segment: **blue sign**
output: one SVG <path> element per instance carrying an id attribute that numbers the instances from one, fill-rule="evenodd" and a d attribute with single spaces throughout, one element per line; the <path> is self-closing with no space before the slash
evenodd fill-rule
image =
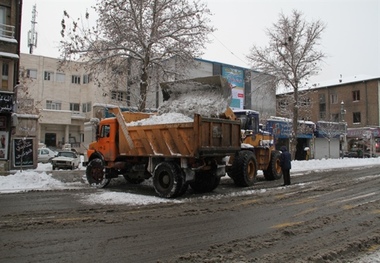
<path id="1" fill-rule="evenodd" d="M 267 131 L 268 131 L 277 139 L 283 139 L 290 138 L 292 133 L 292 122 L 288 121 L 272 120 L 268 120 L 266 126 Z M 297 137 L 298 138 L 303 138 L 310 139 L 313 137 L 314 129 L 314 124 L 312 123 L 299 123 L 299 128 L 303 127 L 302 128 L 303 132 L 298 132 Z"/>

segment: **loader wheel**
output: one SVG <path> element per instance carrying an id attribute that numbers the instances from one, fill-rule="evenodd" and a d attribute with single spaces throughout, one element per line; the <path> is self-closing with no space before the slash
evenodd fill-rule
<path id="1" fill-rule="evenodd" d="M 268 180 L 277 180 L 282 178 L 282 172 L 280 164 L 280 153 L 277 151 L 272 151 L 271 155 L 271 159 L 269 164 L 268 169 L 263 171 L 265 179 Z"/>
<path id="2" fill-rule="evenodd" d="M 255 185 L 254 184 L 256 180 L 257 172 L 257 163 L 256 158 L 253 152 L 246 150 L 241 150 L 235 158 L 234 163 L 233 161 L 231 172 L 235 185 L 243 187 Z"/>
<path id="3" fill-rule="evenodd" d="M 191 187 L 195 192 L 202 193 L 210 192 L 216 189 L 220 182 L 220 177 L 212 173 L 203 171 L 198 171 L 200 172 L 196 172 L 194 181 L 190 182 Z"/>
<path id="4" fill-rule="evenodd" d="M 160 197 L 171 198 L 177 197 L 184 193 L 185 175 L 181 168 L 175 163 L 171 162 L 163 162 L 157 166 L 154 173 L 153 182 L 154 187 L 156 192 Z"/>
<path id="5" fill-rule="evenodd" d="M 88 181 L 91 186 L 98 188 L 102 188 L 106 187 L 109 183 L 111 179 L 109 179 L 105 178 L 104 167 L 103 161 L 98 158 L 94 158 L 96 159 L 91 160 L 86 169 L 86 176 Z"/>
<path id="6" fill-rule="evenodd" d="M 123 176 L 128 183 L 133 184 L 141 184 L 144 180 L 145 179 L 139 178 L 133 178 L 128 175 L 129 174 L 124 174 Z"/>

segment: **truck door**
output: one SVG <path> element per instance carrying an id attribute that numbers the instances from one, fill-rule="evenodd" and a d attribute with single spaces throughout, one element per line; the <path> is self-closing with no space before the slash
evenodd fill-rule
<path id="1" fill-rule="evenodd" d="M 100 131 L 98 139 L 99 147 L 98 151 L 99 150 L 103 155 L 106 161 L 113 161 L 115 157 L 114 146 L 114 139 L 111 132 L 111 126 L 109 125 L 104 125 L 100 127 Z"/>

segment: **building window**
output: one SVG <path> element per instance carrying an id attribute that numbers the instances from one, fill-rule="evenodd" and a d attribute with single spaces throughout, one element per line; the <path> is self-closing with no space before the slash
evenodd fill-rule
<path id="1" fill-rule="evenodd" d="M 111 95 L 111 99 L 114 100 L 120 101 L 124 101 L 124 100 L 126 97 L 126 92 L 112 91 Z"/>
<path id="2" fill-rule="evenodd" d="M 337 94 L 331 94 L 330 96 L 331 104 L 337 104 L 338 102 L 338 98 Z"/>
<path id="3" fill-rule="evenodd" d="M 91 110 L 91 102 L 87 102 L 89 103 L 83 103 L 82 106 L 82 111 L 83 113 L 90 112 Z"/>
<path id="4" fill-rule="evenodd" d="M 70 103 L 70 111 L 75 111 L 79 112 L 80 110 L 80 104 L 78 103 Z"/>
<path id="5" fill-rule="evenodd" d="M 46 103 L 46 107 L 47 109 L 56 110 L 61 110 L 61 102 L 51 101 L 52 100 L 47 100 Z"/>
<path id="6" fill-rule="evenodd" d="M 65 74 L 61 73 L 56 73 L 56 82 L 64 83 L 65 81 Z"/>
<path id="7" fill-rule="evenodd" d="M 9 64 L 5 62 L 3 62 L 2 67 L 2 79 L 4 80 L 8 80 L 9 70 Z"/>
<path id="8" fill-rule="evenodd" d="M 352 92 L 353 96 L 353 101 L 359 101 L 360 99 L 360 91 L 358 90 L 356 90 Z"/>
<path id="9" fill-rule="evenodd" d="M 75 84 L 80 84 L 80 79 L 81 77 L 76 75 L 72 75 L 72 83 Z"/>
<path id="10" fill-rule="evenodd" d="M 310 106 L 311 102 L 310 104 L 310 98 L 306 98 L 308 97 L 304 98 L 300 98 L 299 101 L 300 105 L 303 106 Z"/>
<path id="11" fill-rule="evenodd" d="M 44 74 L 44 80 L 51 81 L 53 80 L 54 73 L 53 72 L 45 71 Z"/>
<path id="12" fill-rule="evenodd" d="M 325 94 L 319 94 L 319 113 L 320 119 L 324 120 L 326 117 L 326 103 Z"/>
<path id="13" fill-rule="evenodd" d="M 360 112 L 353 112 L 353 123 L 356 124 L 361 123 L 361 116 Z"/>
<path id="14" fill-rule="evenodd" d="M 287 100 L 285 99 L 283 99 L 278 102 L 278 106 L 280 110 L 286 110 L 288 108 L 289 104 Z"/>
<path id="15" fill-rule="evenodd" d="M 0 36 L 3 37 L 10 38 L 14 38 L 13 33 L 14 35 L 14 30 L 10 25 L 10 8 L 5 6 L 0 6 Z"/>
<path id="16" fill-rule="evenodd" d="M 90 74 L 87 74 L 83 75 L 83 84 L 88 84 L 90 81 Z"/>
<path id="17" fill-rule="evenodd" d="M 37 70 L 33 69 L 27 69 L 27 73 L 26 77 L 29 78 L 33 79 L 37 79 Z"/>

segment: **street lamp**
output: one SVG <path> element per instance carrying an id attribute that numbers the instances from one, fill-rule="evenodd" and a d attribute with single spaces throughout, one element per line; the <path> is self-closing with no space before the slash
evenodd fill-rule
<path id="1" fill-rule="evenodd" d="M 344 122 L 344 115 L 346 114 L 346 110 L 344 108 L 344 101 L 342 101 L 341 104 L 341 122 Z"/>
<path id="2" fill-rule="evenodd" d="M 346 138 L 347 132 L 346 127 L 347 129 L 347 125 L 344 120 L 344 117 L 346 113 L 346 110 L 344 108 L 344 102 L 342 99 L 341 103 L 340 112 L 341 118 L 341 122 L 342 122 L 344 126 L 343 143 L 342 152 L 343 150 L 343 155 L 344 157 L 344 152 L 347 151 Z"/>

